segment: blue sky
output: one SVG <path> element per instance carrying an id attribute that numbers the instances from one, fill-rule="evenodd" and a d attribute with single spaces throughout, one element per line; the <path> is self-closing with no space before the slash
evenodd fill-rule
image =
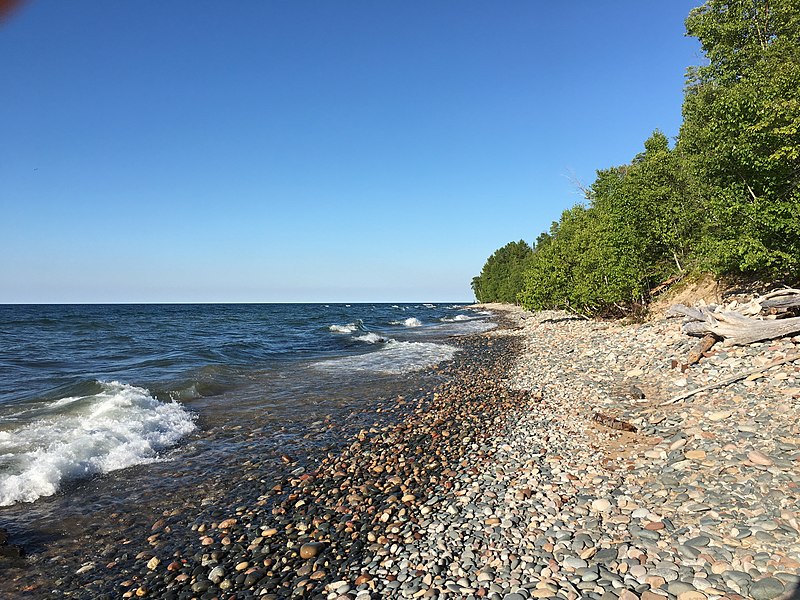
<path id="1" fill-rule="evenodd" d="M 406 1 L 74 2 L 32 0 L 0 22 L 0 297 L 0 302 L 471 301 L 470 281 L 493 251 L 511 240 L 532 240 L 580 198 L 571 179 L 590 184 L 597 169 L 629 162 L 656 127 L 671 137 L 679 132 L 684 69 L 703 60 L 696 40 L 684 36 L 683 20 L 698 1 L 640 2 L 635 0 L 551 2 Z"/>

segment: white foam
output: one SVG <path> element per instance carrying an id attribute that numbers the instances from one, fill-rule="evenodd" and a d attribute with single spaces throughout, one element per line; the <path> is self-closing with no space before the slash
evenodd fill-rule
<path id="1" fill-rule="evenodd" d="M 332 332 L 337 333 L 347 334 L 355 332 L 360 327 L 355 323 L 350 323 L 346 325 L 338 325 L 334 324 L 329 326 L 329 330 Z"/>
<path id="2" fill-rule="evenodd" d="M 370 332 L 363 335 L 352 338 L 357 341 L 362 342 L 373 344 L 378 343 L 385 343 L 391 340 L 390 339 L 378 335 L 374 333 Z"/>
<path id="3" fill-rule="evenodd" d="M 353 356 L 317 363 L 317 367 L 321 368 L 327 371 L 365 371 L 388 374 L 402 374 L 424 369 L 443 361 L 452 359 L 460 349 L 450 345 L 420 342 L 410 342 L 390 340 L 382 350 L 359 356 Z"/>
<path id="4" fill-rule="evenodd" d="M 443 322 L 457 322 L 473 320 L 479 317 L 472 317 L 463 314 L 459 314 L 453 317 L 442 317 L 440 320 Z"/>
<path id="5" fill-rule="evenodd" d="M 497 324 L 480 320 L 470 320 L 470 321 L 455 323 L 452 326 L 456 328 L 456 334 L 462 335 L 483 333 L 497 327 Z"/>
<path id="6" fill-rule="evenodd" d="M 422 326 L 422 322 L 417 318 L 411 317 L 404 320 L 398 321 L 392 321 L 391 324 L 396 325 L 402 325 L 406 327 L 418 327 Z"/>
<path id="7" fill-rule="evenodd" d="M 0 507 L 20 502 L 30 502 L 58 491 L 63 481 L 108 472 L 158 460 L 158 452 L 173 444 L 196 428 L 193 417 L 180 403 L 160 403 L 144 389 L 116 382 L 103 383 L 101 393 L 86 397 L 63 399 L 55 403 L 68 410 L 26 424 L 16 429 L 0 432 Z"/>

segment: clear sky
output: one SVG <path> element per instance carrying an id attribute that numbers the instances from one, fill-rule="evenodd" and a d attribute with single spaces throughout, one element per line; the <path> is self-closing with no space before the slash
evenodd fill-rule
<path id="1" fill-rule="evenodd" d="M 629 162 L 656 127 L 672 138 L 678 133 L 685 68 L 703 62 L 697 41 L 684 35 L 683 19 L 699 1 L 575 0 L 568 2 L 448 0 L 319 0 L 131 2 L 31 0 L 0 21 L 0 302 L 472 301 L 469 283 L 492 252 L 512 239 L 532 241 L 580 197 L 571 179 L 590 185 L 597 169 Z"/>

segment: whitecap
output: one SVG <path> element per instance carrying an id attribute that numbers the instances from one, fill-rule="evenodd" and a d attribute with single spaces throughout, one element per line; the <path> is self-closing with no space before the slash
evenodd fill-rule
<path id="1" fill-rule="evenodd" d="M 443 322 L 459 322 L 472 320 L 479 317 L 472 317 L 463 314 L 459 314 L 453 317 L 442 317 L 440 320 Z"/>
<path id="2" fill-rule="evenodd" d="M 62 411 L 12 429 L 0 432 L 0 507 L 20 502 L 32 502 L 38 498 L 55 494 L 65 480 L 107 473 L 134 465 L 158 460 L 158 452 L 172 445 L 196 428 L 193 416 L 179 402 L 162 403 L 151 396 L 147 390 L 118 382 L 102 382 L 102 391 L 91 396 L 65 399 L 55 402 Z"/>
<path id="3" fill-rule="evenodd" d="M 354 337 L 353 340 L 372 344 L 379 343 L 385 343 L 391 340 L 371 332 L 363 335 Z"/>
<path id="4" fill-rule="evenodd" d="M 396 321 L 392 321 L 391 324 L 396 325 L 402 325 L 406 327 L 419 327 L 423 325 L 423 324 L 419 319 L 414 317 L 411 317 L 404 320 Z"/>
<path id="5" fill-rule="evenodd" d="M 422 342 L 412 342 L 391 340 L 381 350 L 363 355 L 346 357 L 318 363 L 316 366 L 330 372 L 369 372 L 396 375 L 403 374 L 424 369 L 453 358 L 459 349 L 451 345 Z"/>
<path id="6" fill-rule="evenodd" d="M 337 333 L 347 334 L 352 333 L 359 329 L 358 325 L 355 323 L 350 323 L 346 325 L 338 325 L 336 324 L 330 325 L 328 329 L 332 332 Z"/>

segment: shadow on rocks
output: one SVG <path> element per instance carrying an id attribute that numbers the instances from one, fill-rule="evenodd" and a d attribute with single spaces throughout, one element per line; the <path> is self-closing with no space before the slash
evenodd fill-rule
<path id="1" fill-rule="evenodd" d="M 563 316 L 565 317 L 551 318 L 545 319 L 540 322 L 542 323 L 557 324 L 557 323 L 573 321 L 584 321 L 587 319 L 577 316 Z"/>

